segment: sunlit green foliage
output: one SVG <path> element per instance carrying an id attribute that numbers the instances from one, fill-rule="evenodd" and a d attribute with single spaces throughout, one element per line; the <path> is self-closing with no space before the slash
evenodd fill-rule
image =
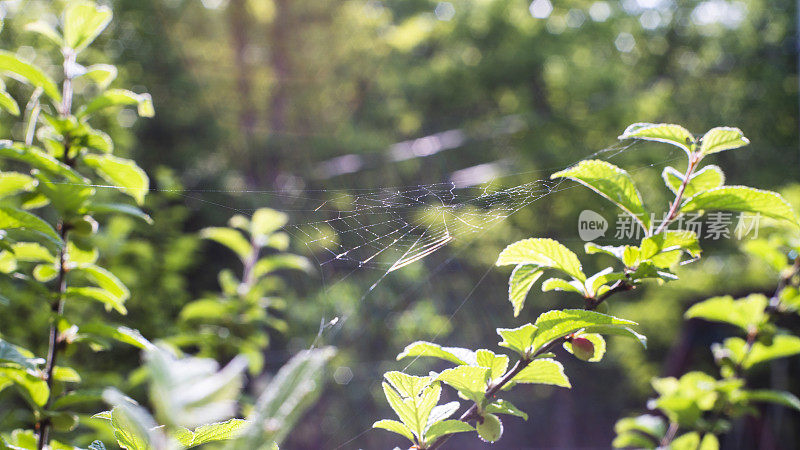
<path id="1" fill-rule="evenodd" d="M 57 28 L 40 21 L 29 27 L 59 47 L 63 58 L 63 79 L 57 84 L 44 71 L 9 52 L 0 53 L 0 71 L 33 86 L 24 116 L 25 142 L 0 141 L 0 158 L 3 162 L 0 216 L 0 268 L 5 286 L 14 286 L 15 293 L 2 298 L 3 307 L 14 308 L 31 296 L 38 302 L 35 307 L 48 313 L 49 335 L 43 354 L 5 340 L 6 329 L 0 332 L 0 391 L 10 391 L 28 407 L 14 405 L 4 413 L 0 447 L 17 449 L 72 448 L 75 441 L 95 450 L 106 449 L 102 440 L 111 435 L 122 448 L 137 450 L 190 448 L 210 442 L 228 440 L 232 448 L 275 448 L 318 396 L 323 385 L 324 367 L 334 351 L 328 347 L 300 352 L 280 369 L 243 419 L 231 418 L 240 412 L 241 389 L 248 357 L 252 362 L 254 374 L 261 373 L 261 353 L 266 335 L 245 329 L 241 338 L 253 340 L 252 348 L 237 342 L 230 356 L 212 346 L 208 353 L 232 361 L 220 370 L 215 360 L 193 357 L 179 358 L 165 347 L 154 345 L 135 329 L 114 323 L 127 313 L 131 290 L 113 273 L 100 265 L 100 246 L 114 254 L 137 248 L 128 235 L 133 220 L 153 224 L 152 218 L 140 209 L 150 188 L 148 175 L 132 160 L 115 156 L 112 138 L 92 125 L 101 124 L 105 110 L 135 105 L 140 116 L 151 117 L 154 113 L 151 96 L 120 89 L 107 89 L 117 71 L 109 65 L 83 66 L 87 48 L 112 20 L 111 9 L 89 1 L 77 0 L 67 3 Z M 197 314 L 197 303 L 186 306 L 195 310 L 194 319 L 230 321 L 232 317 L 249 316 L 244 324 L 254 327 L 280 324 L 256 313 L 266 311 L 268 296 L 281 285 L 274 272 L 284 269 L 308 269 L 306 259 L 286 253 L 289 237 L 277 230 L 285 224 L 285 215 L 265 208 L 249 218 L 234 216 L 232 224 L 248 232 L 248 241 L 235 229 L 207 229 L 202 235 L 239 249 L 246 272 L 231 290 L 232 272 L 221 278 L 225 293 L 212 301 L 224 307 L 239 301 L 231 312 L 210 317 Z M 146 374 L 153 413 L 115 388 L 82 387 L 84 373 L 94 374 L 80 363 L 89 360 L 98 365 L 97 351 L 120 352 L 119 343 L 144 351 L 145 366 L 140 373 Z M 89 95 L 78 95 L 72 85 L 84 75 L 99 84 Z M 37 332 L 47 337 L 47 328 L 36 328 L 31 320 L 22 339 L 35 341 Z M 17 102 L 4 91 L 2 107 L 19 116 Z M 92 415 L 85 412 L 104 400 L 114 408 Z M 259 256 L 264 247 L 281 253 Z M 107 312 L 96 319 L 96 305 Z M 110 229 L 99 234 L 100 221 Z"/>
<path id="2" fill-rule="evenodd" d="M 556 240 L 536 238 L 521 240 L 506 247 L 498 257 L 497 266 L 516 265 L 509 279 L 509 299 L 517 317 L 524 306 L 525 298 L 543 271 L 554 269 L 570 278 L 551 278 L 542 282 L 542 291 L 562 290 L 582 296 L 585 310 L 563 309 L 544 312 L 533 322 L 514 329 L 497 329 L 503 340 L 499 345 L 514 351 L 519 359 L 509 370 L 509 357 L 484 350 L 443 347 L 426 341 L 410 344 L 397 358 L 433 356 L 459 365 L 423 379 L 391 371 L 385 377 L 414 380 L 413 401 L 425 403 L 425 418 L 439 396 L 439 381 L 455 389 L 460 397 L 473 403 L 458 419 L 468 424 L 474 423 L 479 438 L 492 443 L 501 438 L 503 427 L 494 410 L 488 411 L 500 393 L 522 383 L 548 384 L 570 388 L 571 384 L 551 350 L 559 343 L 579 360 L 594 362 L 601 360 L 607 348 L 603 334 L 631 336 L 646 344 L 645 338 L 631 328 L 637 323 L 594 311 L 616 292 L 636 289 L 651 279 L 661 284 L 678 278 L 672 270 L 680 264 L 701 257 L 697 233 L 681 228 L 680 213 L 720 209 L 747 212 L 783 220 L 795 228 L 799 222 L 792 208 L 778 193 L 745 187 L 718 187 L 725 178 L 719 168 L 699 169 L 700 162 L 710 154 L 739 147 L 750 143 L 737 128 L 715 128 L 699 139 L 679 125 L 639 123 L 629 126 L 619 139 L 651 140 L 676 145 L 686 152 L 687 168 L 684 174 L 670 168 L 669 173 L 680 181 L 676 188 L 668 176 L 663 181 L 676 196 L 659 222 L 646 208 L 632 178 L 622 169 L 605 161 L 587 160 L 554 174 L 553 178 L 566 177 L 583 184 L 637 220 L 645 236 L 638 245 L 602 246 L 587 242 L 586 254 L 608 254 L 619 263 L 587 277 L 577 255 Z M 712 298 L 690 308 L 686 315 L 738 325 L 748 336 L 748 342 L 730 339 L 714 350 L 722 364 L 724 379 L 719 381 L 701 372 L 692 372 L 680 378 L 656 378 L 652 385 L 661 396 L 652 405 L 666 415 L 669 427 L 661 418 L 648 416 L 620 421 L 614 446 L 690 448 L 718 449 L 717 434 L 727 431 L 721 415 L 735 416 L 751 412 L 750 402 L 769 401 L 797 408 L 800 400 L 788 392 L 745 390 L 740 371 L 760 362 L 800 353 L 800 337 L 776 333 L 774 325 L 769 323 L 769 311 L 778 310 L 778 300 L 768 309 L 770 301 L 761 294 L 734 301 L 731 297 Z M 386 399 L 405 425 L 383 420 L 373 425 L 406 436 L 417 448 L 440 448 L 448 436 L 426 437 L 423 427 L 415 429 L 407 416 L 418 417 L 385 386 Z M 719 174 L 712 183 L 695 182 L 690 196 L 686 188 L 694 179 L 695 169 Z M 787 283 L 794 283 L 798 274 L 796 264 L 773 298 L 779 299 Z M 718 418 L 707 423 L 701 416 L 716 410 Z M 419 389 L 425 388 L 437 394 L 419 397 Z M 697 430 L 676 438 L 677 429 Z M 451 432 L 470 431 L 453 428 Z"/>
<path id="3" fill-rule="evenodd" d="M 183 332 L 169 340 L 180 348 L 198 349 L 198 355 L 223 360 L 242 354 L 248 358 L 250 374 L 260 374 L 264 368 L 263 352 L 268 346 L 270 329 L 282 332 L 287 331 L 287 323 L 275 313 L 287 309 L 286 301 L 279 296 L 285 287 L 282 280 L 275 274 L 288 270 L 302 271 L 308 273 L 311 269 L 311 264 L 306 258 L 286 252 L 289 246 L 289 236 L 280 230 L 288 220 L 285 214 L 266 208 L 256 210 L 250 218 L 240 215 L 233 216 L 229 221 L 230 227 L 213 227 L 202 230 L 200 234 L 204 238 L 222 244 L 236 254 L 243 267 L 239 275 L 228 269 L 221 271 L 218 278 L 222 293 L 210 294 L 185 305 L 179 313 Z"/>

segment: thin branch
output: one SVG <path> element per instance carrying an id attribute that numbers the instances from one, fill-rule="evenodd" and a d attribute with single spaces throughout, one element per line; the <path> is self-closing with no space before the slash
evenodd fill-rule
<path id="1" fill-rule="evenodd" d="M 57 281 L 57 289 L 55 298 L 51 304 L 51 312 L 52 314 L 49 332 L 48 351 L 45 369 L 45 380 L 47 384 L 49 395 L 45 406 L 45 410 L 49 409 L 52 403 L 52 390 L 54 379 L 54 372 L 59 351 L 63 348 L 58 339 L 58 318 L 63 314 L 64 302 L 64 296 L 67 286 L 65 263 L 67 262 L 66 247 L 68 229 L 65 223 L 59 223 L 58 227 L 64 247 L 59 252 L 59 269 Z M 36 427 L 38 434 L 37 449 L 41 450 L 49 444 L 50 418 L 43 418 L 37 422 Z"/>
<path id="2" fill-rule="evenodd" d="M 50 394 L 48 398 L 44 409 L 48 410 L 52 403 L 53 396 L 54 370 L 56 366 L 58 355 L 67 344 L 58 341 L 58 318 L 63 314 L 64 302 L 64 295 L 67 288 L 66 270 L 67 254 L 68 225 L 61 217 L 58 222 L 58 228 L 61 238 L 63 247 L 59 250 L 59 269 L 55 299 L 51 305 L 53 316 L 49 331 L 48 351 L 45 369 L 45 380 Z M 70 116 L 72 107 L 72 82 L 75 60 L 75 53 L 70 49 L 64 49 L 63 53 L 64 57 L 63 67 L 64 77 L 62 92 L 62 103 L 56 107 L 62 117 Z M 38 436 L 36 449 L 40 450 L 49 445 L 51 422 L 49 418 L 42 418 L 35 424 Z M 64 136 L 64 151 L 62 156 L 63 162 L 69 166 L 73 165 L 74 161 L 70 159 L 69 154 L 71 144 L 68 136 Z"/>
<path id="3" fill-rule="evenodd" d="M 676 435 L 679 428 L 678 422 L 671 422 L 667 431 L 665 435 L 662 439 L 659 445 L 660 448 L 665 448 L 669 445 Z"/>
<path id="4" fill-rule="evenodd" d="M 701 158 L 696 153 L 692 153 L 689 158 L 689 161 L 686 173 L 677 193 L 675 199 L 671 204 L 667 216 L 657 229 L 654 234 L 659 234 L 667 228 L 671 222 L 675 220 L 678 214 L 683 195 L 693 173 Z"/>

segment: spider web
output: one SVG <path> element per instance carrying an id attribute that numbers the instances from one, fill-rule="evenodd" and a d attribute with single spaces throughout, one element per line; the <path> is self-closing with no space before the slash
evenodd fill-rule
<path id="1" fill-rule="evenodd" d="M 464 239 L 483 231 L 505 219 L 512 214 L 551 193 L 562 182 L 538 180 L 509 188 L 459 188 L 453 183 L 446 183 L 399 188 L 383 188 L 372 192 L 356 194 L 342 194 L 320 204 L 314 212 L 331 215 L 329 218 L 292 226 L 299 238 L 311 248 L 318 248 L 324 255 L 320 260 L 320 265 L 325 266 L 339 262 L 348 263 L 357 267 L 372 267 L 384 269 L 387 274 L 420 260 L 445 246 L 455 239 Z M 326 206 L 344 203 L 348 207 L 328 210 Z"/>
<path id="2" fill-rule="evenodd" d="M 382 270 L 384 275 L 371 286 L 366 295 L 388 274 L 421 260 L 456 240 L 469 240 L 490 229 L 518 211 L 551 194 L 574 185 L 562 179 L 553 180 L 539 179 L 511 187 L 496 184 L 497 179 L 480 187 L 460 187 L 454 182 L 390 188 L 386 187 L 375 190 L 320 191 L 329 196 L 304 211 L 312 221 L 302 221 L 286 226 L 285 230 L 314 254 L 321 268 L 372 268 Z M 610 159 L 631 148 L 635 143 L 619 143 L 585 156 L 582 160 L 599 157 Z M 539 174 L 572 166 L 568 165 L 520 174 L 508 174 L 503 177 Z"/>

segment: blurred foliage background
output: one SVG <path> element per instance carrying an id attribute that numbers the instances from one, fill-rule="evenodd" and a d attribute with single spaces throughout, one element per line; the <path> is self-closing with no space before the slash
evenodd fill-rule
<path id="1" fill-rule="evenodd" d="M 153 95 L 157 118 L 133 124 L 130 110 L 111 117 L 107 126 L 121 154 L 135 158 L 150 174 L 155 191 L 146 199 L 153 226 L 118 217 L 100 232 L 102 264 L 118 274 L 132 292 L 128 318 L 118 318 L 151 339 L 170 338 L 192 331 L 179 317 L 183 305 L 225 290 L 216 279 L 222 268 L 240 269 L 234 254 L 197 236 L 200 229 L 225 225 L 233 214 L 268 207 L 287 212 L 293 225 L 326 219 L 313 207 L 346 191 L 459 181 L 468 185 L 514 186 L 534 180 L 611 145 L 627 124 L 638 121 L 680 123 L 697 133 L 718 125 L 740 126 L 753 143 L 746 149 L 715 156 L 728 175 L 728 182 L 788 191 L 798 206 L 798 132 L 797 3 L 790 0 L 700 1 L 666 0 L 451 0 L 113 0 L 114 21 L 91 51 L 121 68 L 118 83 Z M 291 436 L 285 448 L 389 448 L 400 443 L 388 433 L 368 429 L 373 421 L 389 414 L 379 392 L 382 372 L 405 367 L 393 359 L 407 343 L 421 338 L 468 347 L 495 341 L 494 329 L 527 323 L 544 310 L 575 300 L 533 293 L 522 316 L 513 320 L 506 296 L 506 271 L 491 268 L 500 248 L 516 239 L 531 236 L 556 238 L 580 252 L 576 217 L 583 208 L 609 214 L 614 210 L 587 191 L 573 189 L 548 195 L 468 242 L 457 241 L 422 261 L 390 274 L 372 291 L 367 291 L 383 272 L 343 265 L 316 266 L 312 272 L 280 271 L 281 310 L 273 312 L 285 327 L 265 327 L 264 371 L 272 371 L 316 339 L 339 347 L 331 382 L 308 417 Z M 538 386 L 514 403 L 531 414 L 530 421 L 510 420 L 498 448 L 609 447 L 616 419 L 645 405 L 652 376 L 680 375 L 690 367 L 710 368 L 709 346 L 718 330 L 680 319 L 687 306 L 710 295 L 772 290 L 776 274 L 743 256 L 735 240 L 703 242 L 708 259 L 680 268 L 681 282 L 626 294 L 611 304 L 612 313 L 638 321 L 651 343 L 646 351 L 624 341 L 612 341 L 609 356 L 600 365 L 566 364 L 574 386 L 571 392 Z M 35 19 L 55 19 L 57 1 L 16 0 L 0 2 L 7 23 L 0 36 L 0 46 L 54 70 L 36 37 L 21 26 Z M 769 411 L 765 417 L 741 424 L 722 448 L 796 448 L 800 439 L 800 419 L 796 413 Z M 659 173 L 679 152 L 642 144 L 615 157 L 615 163 L 632 168 L 649 205 L 666 204 Z M 100 386 L 112 383 L 143 396 L 144 389 L 133 371 L 140 363 L 137 351 L 81 362 L 94 370 L 82 378 Z M 10 340 L 46 326 L 46 311 L 2 309 L 0 321 Z M 800 362 L 795 358 L 758 373 L 754 385 L 782 383 L 797 394 Z M 289 251 L 314 261 L 316 255 L 294 234 Z M 2 121 L 0 133 L 18 138 L 23 131 Z M 452 448 L 474 448 L 475 439 L 452 439 Z M 12 398 L 0 393 L 0 421 L 14 420 L 1 406 Z M 336 317 L 347 319 L 319 334 L 320 324 Z M 420 360 L 411 369 L 422 373 L 434 367 Z M 259 374 L 252 374 L 251 393 L 258 387 Z M 44 349 L 44 334 L 31 347 Z"/>

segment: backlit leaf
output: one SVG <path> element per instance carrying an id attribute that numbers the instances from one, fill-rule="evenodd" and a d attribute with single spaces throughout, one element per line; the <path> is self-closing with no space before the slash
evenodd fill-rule
<path id="1" fill-rule="evenodd" d="M 532 361 L 516 375 L 512 378 L 511 382 L 517 384 L 545 384 L 571 388 L 569 380 L 565 374 L 563 366 L 559 362 L 552 359 L 537 359 Z"/>
<path id="2" fill-rule="evenodd" d="M 122 192 L 126 193 L 135 199 L 137 203 L 141 205 L 144 201 L 144 198 L 149 189 L 149 179 L 147 175 L 134 161 L 109 155 L 86 154 L 83 158 L 83 162 L 97 171 L 100 176 L 107 181 L 120 188 Z"/>
<path id="3" fill-rule="evenodd" d="M 698 193 L 706 191 L 710 189 L 724 186 L 725 178 L 723 171 L 717 165 L 708 165 L 693 173 L 684 190 L 684 198 L 690 197 Z M 671 167 L 666 167 L 662 173 L 662 177 L 669 188 L 676 195 L 684 179 L 684 174 Z"/>
<path id="4" fill-rule="evenodd" d="M 514 316 L 517 317 L 523 308 L 525 300 L 532 286 L 542 276 L 543 272 L 537 265 L 520 264 L 516 266 L 511 275 L 508 282 L 509 288 L 509 298 L 514 310 Z"/>
<path id="5" fill-rule="evenodd" d="M 474 364 L 476 360 L 475 352 L 465 348 L 449 347 L 443 347 L 433 343 L 422 341 L 418 341 L 408 345 L 397 357 L 397 361 L 409 357 L 418 357 L 422 356 L 440 358 L 458 364 Z"/>
<path id="6" fill-rule="evenodd" d="M 636 123 L 629 126 L 618 138 L 622 140 L 627 139 L 637 139 L 667 143 L 679 147 L 688 155 L 691 153 L 694 142 L 694 137 L 690 132 L 680 125 L 661 123 L 656 124 L 652 123 Z"/>
<path id="7" fill-rule="evenodd" d="M 796 226 L 800 227 L 797 216 L 789 203 L 779 194 L 775 192 L 756 189 L 744 186 L 724 186 L 703 192 L 687 199 L 680 208 L 680 212 L 688 212 L 714 210 L 720 210 L 753 213 L 769 217 L 788 221 Z"/>
<path id="8" fill-rule="evenodd" d="M 583 282 L 587 277 L 583 274 L 580 262 L 575 254 L 562 244 L 552 239 L 542 238 L 531 238 L 518 241 L 506 247 L 500 254 L 496 263 L 497 266 L 508 265 L 535 265 L 559 270 Z"/>
<path id="9" fill-rule="evenodd" d="M 551 178 L 565 177 L 573 180 L 591 189 L 614 203 L 637 220 L 645 231 L 649 231 L 650 217 L 644 208 L 641 196 L 636 188 L 630 175 L 624 170 L 608 162 L 597 160 L 585 160 L 567 169 L 553 174 Z"/>
<path id="10" fill-rule="evenodd" d="M 54 81 L 38 68 L 28 63 L 24 62 L 12 53 L 0 49 L 0 72 L 6 72 L 11 74 L 16 78 L 24 82 L 40 88 L 55 102 L 61 102 L 61 97 L 60 92 Z"/>
<path id="11" fill-rule="evenodd" d="M 716 127 L 708 131 L 701 139 L 699 151 L 702 155 L 707 155 L 748 145 L 750 142 L 739 128 L 727 127 Z"/>
<path id="12" fill-rule="evenodd" d="M 64 38 L 64 44 L 68 47 L 78 52 L 86 48 L 106 27 L 110 23 L 112 16 L 112 12 L 109 7 L 96 5 L 94 2 L 79 0 L 74 0 L 69 3 L 65 9 L 63 18 Z"/>
<path id="13" fill-rule="evenodd" d="M 755 329 L 767 320 L 765 310 L 769 301 L 763 294 L 753 294 L 745 298 L 735 300 L 730 296 L 713 297 L 696 304 L 687 310 L 684 316 L 688 318 L 700 318 L 711 321 L 724 322 L 737 326 L 745 332 L 749 332 Z"/>

